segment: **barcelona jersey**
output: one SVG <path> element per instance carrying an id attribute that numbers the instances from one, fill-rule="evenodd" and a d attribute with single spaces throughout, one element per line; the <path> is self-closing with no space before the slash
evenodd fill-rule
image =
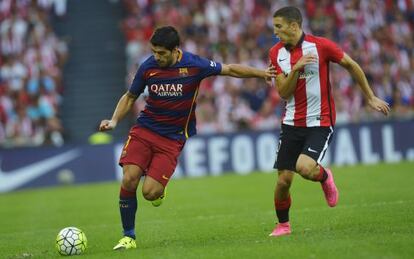
<path id="1" fill-rule="evenodd" d="M 139 115 L 137 119 L 137 124 L 168 138 L 179 140 L 184 140 L 191 136 L 196 134 L 196 119 L 195 115 L 196 101 L 201 80 L 207 77 L 220 74 L 222 68 L 221 64 L 198 56 L 194 54 L 180 50 L 179 56 L 177 62 L 173 65 L 169 67 L 160 67 L 153 56 L 150 57 L 141 64 L 129 89 L 130 93 L 139 96 L 147 86 L 149 94 L 145 108 Z"/>

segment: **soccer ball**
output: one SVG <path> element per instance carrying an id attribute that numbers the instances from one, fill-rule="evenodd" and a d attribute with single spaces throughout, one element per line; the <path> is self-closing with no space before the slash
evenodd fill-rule
<path id="1" fill-rule="evenodd" d="M 85 233 L 81 230 L 75 227 L 66 227 L 59 232 L 56 238 L 56 248 L 60 255 L 78 255 L 82 253 L 86 250 L 87 246 L 87 239 Z"/>

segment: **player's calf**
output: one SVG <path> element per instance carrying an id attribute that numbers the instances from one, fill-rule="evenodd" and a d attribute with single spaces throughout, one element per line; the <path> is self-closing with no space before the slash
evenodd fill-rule
<path id="1" fill-rule="evenodd" d="M 164 186 L 152 178 L 148 176 L 147 176 L 142 187 L 142 193 L 144 198 L 149 201 L 153 201 L 157 199 L 163 195 L 164 191 Z"/>
<path id="2" fill-rule="evenodd" d="M 297 164 L 296 165 L 296 172 L 304 178 L 313 181 L 318 181 L 316 180 L 318 173 L 319 175 L 319 170 L 317 164 L 312 160 L 306 161 L 298 160 Z"/>

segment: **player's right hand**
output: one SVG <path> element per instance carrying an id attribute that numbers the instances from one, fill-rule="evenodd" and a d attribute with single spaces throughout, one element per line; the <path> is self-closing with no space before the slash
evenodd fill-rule
<path id="1" fill-rule="evenodd" d="M 116 122 L 112 120 L 102 120 L 99 127 L 99 131 L 106 131 L 114 129 L 116 126 Z"/>
<path id="2" fill-rule="evenodd" d="M 318 57 L 316 55 L 310 54 L 305 54 L 307 55 L 303 55 L 292 68 L 292 70 L 298 70 L 296 71 L 303 69 L 307 64 L 316 63 L 318 62 Z"/>
<path id="3" fill-rule="evenodd" d="M 390 111 L 390 107 L 388 103 L 375 96 L 368 100 L 368 105 L 375 110 L 379 112 L 381 112 L 385 115 L 388 115 Z"/>

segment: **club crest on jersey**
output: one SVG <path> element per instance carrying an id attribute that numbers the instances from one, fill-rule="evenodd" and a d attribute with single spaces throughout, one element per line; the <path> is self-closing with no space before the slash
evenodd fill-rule
<path id="1" fill-rule="evenodd" d="M 188 75 L 188 69 L 186 68 L 179 68 L 179 74 L 182 78 L 183 77 Z"/>
<path id="2" fill-rule="evenodd" d="M 181 84 L 152 84 L 150 87 L 150 91 L 154 93 L 158 96 L 164 96 L 168 97 L 177 96 L 182 96 L 183 94 L 183 89 L 182 91 L 183 85 Z"/>

